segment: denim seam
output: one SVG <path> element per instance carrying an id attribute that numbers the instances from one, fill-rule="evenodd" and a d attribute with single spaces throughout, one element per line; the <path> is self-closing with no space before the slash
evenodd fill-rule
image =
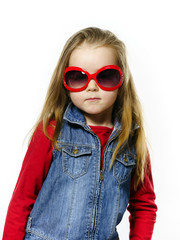
<path id="1" fill-rule="evenodd" d="M 64 146 L 76 146 L 80 147 L 78 146 L 83 147 L 87 147 L 92 149 L 93 147 L 93 145 L 87 144 L 74 143 L 62 142 L 61 140 L 60 145 L 62 149 Z M 94 144 L 94 149 L 96 147 Z"/>
<path id="2" fill-rule="evenodd" d="M 32 234 L 31 233 L 38 237 L 43 239 L 46 240 L 54 240 L 51 238 L 47 237 L 35 230 L 31 229 L 32 230 L 28 230 L 28 233 Z"/>
<path id="3" fill-rule="evenodd" d="M 96 233 L 99 231 L 100 223 L 99 225 L 100 221 L 100 220 L 102 205 L 102 196 L 101 198 L 103 191 L 103 183 L 102 181 L 99 187 L 99 198 L 97 204 L 99 212 L 98 210 L 97 213 L 97 227 L 95 232 L 95 236 L 99 234 Z M 98 236 L 97 237 L 98 239 Z"/>
<path id="4" fill-rule="evenodd" d="M 72 215 L 72 211 L 74 202 L 74 198 L 76 189 L 77 181 L 75 180 L 73 184 L 73 189 L 72 193 L 71 204 L 69 212 L 68 220 L 67 227 L 64 240 L 67 240 L 68 239 L 68 235 L 71 219 Z"/>
<path id="5" fill-rule="evenodd" d="M 115 229 L 116 225 L 117 218 L 118 216 L 118 212 L 120 200 L 120 185 L 118 185 L 117 189 L 118 187 L 118 194 L 116 207 L 116 211 L 113 219 L 111 228 L 112 230 L 110 235 L 108 239 L 109 240 L 110 240 L 114 232 L 113 230 Z"/>
<path id="6" fill-rule="evenodd" d="M 88 170 L 89 160 L 91 158 L 87 157 L 89 158 L 86 157 L 84 167 L 85 165 L 85 169 L 83 170 L 78 174 L 74 175 L 67 170 L 69 169 L 66 169 L 65 164 L 65 160 L 66 158 L 62 152 L 62 158 L 63 172 L 67 175 L 73 179 L 76 179 L 81 177 L 86 174 Z"/>
<path id="7" fill-rule="evenodd" d="M 27 223 L 26 230 L 28 233 L 31 229 L 32 221 L 32 219 L 29 215 Z"/>
<path id="8" fill-rule="evenodd" d="M 124 165 L 125 168 L 129 168 L 129 171 L 124 179 L 120 180 L 119 179 L 116 175 L 116 163 L 113 167 L 113 175 L 115 179 L 116 179 L 119 184 L 121 184 L 127 181 L 132 172 L 132 171 L 135 166 L 136 165 L 132 165 L 128 166 Z"/>
<path id="9" fill-rule="evenodd" d="M 97 202 L 96 204 L 95 199 L 97 198 L 96 194 L 97 196 L 97 187 L 99 191 L 99 177 L 100 171 L 101 155 L 101 150 L 100 145 L 101 147 L 100 141 L 96 134 L 94 134 L 98 143 L 96 146 L 96 150 L 98 158 L 98 161 L 96 161 L 96 174 L 97 172 L 96 176 L 99 176 L 95 179 L 96 185 L 96 187 L 94 193 L 94 202 L 96 205 L 97 207 Z M 93 232 L 93 237 L 96 236 L 96 229 L 94 233 Z M 93 221 L 94 219 L 94 213 L 93 211 L 92 217 L 93 215 Z M 99 215 L 98 217 L 98 211 L 97 214 L 96 219 L 98 219 Z M 94 210 L 94 205 L 93 203 L 93 207 L 92 209 Z M 96 226 L 97 224 L 97 220 L 94 221 L 96 221 Z M 92 225 L 91 226 L 91 231 L 92 229 Z M 90 222 L 92 223 L 92 221 Z"/>
<path id="10" fill-rule="evenodd" d="M 94 214 L 93 209 L 94 209 L 93 207 L 95 202 L 96 190 L 96 179 L 97 173 L 96 175 L 97 170 L 97 166 L 96 168 L 97 162 L 96 165 L 95 164 L 93 169 L 95 170 L 93 172 L 95 176 L 95 184 L 93 184 L 91 189 L 92 195 L 92 201 L 90 211 L 91 212 L 90 216 L 88 220 L 89 220 L 89 225 L 87 229 L 86 234 L 88 238 L 87 239 L 91 238 L 90 237 L 90 233 L 92 230 L 92 222 Z"/>
<path id="11" fill-rule="evenodd" d="M 96 152 L 96 156 L 94 160 L 96 164 L 94 164 L 95 167 L 94 168 L 95 172 L 94 170 L 95 174 L 95 186 L 92 187 L 94 187 L 93 191 L 93 195 L 92 208 L 89 224 L 88 237 L 88 240 L 90 236 L 90 232 L 92 232 L 92 221 L 94 221 L 94 206 L 96 197 L 96 193 L 97 185 L 98 184 L 97 181 L 99 181 L 99 176 L 97 179 L 98 173 L 99 161 L 96 161 L 97 157 L 99 156 L 98 152 L 99 148 L 100 144 L 99 146 L 99 141 L 98 137 L 94 134 L 95 137 L 98 143 L 98 144 L 95 145 Z"/>

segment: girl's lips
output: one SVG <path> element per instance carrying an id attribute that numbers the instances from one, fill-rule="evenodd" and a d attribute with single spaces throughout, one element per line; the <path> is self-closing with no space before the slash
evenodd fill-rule
<path id="1" fill-rule="evenodd" d="M 101 99 L 99 98 L 94 97 L 86 99 L 88 101 L 96 101 Z"/>

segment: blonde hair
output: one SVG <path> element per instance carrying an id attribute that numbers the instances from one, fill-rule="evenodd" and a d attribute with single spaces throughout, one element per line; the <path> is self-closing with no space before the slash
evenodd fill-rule
<path id="1" fill-rule="evenodd" d="M 70 100 L 66 90 L 63 86 L 63 76 L 65 68 L 68 66 L 69 59 L 71 54 L 74 49 L 85 41 L 90 44 L 97 44 L 100 46 L 110 47 L 115 50 L 117 60 L 117 64 L 122 70 L 124 76 L 124 80 L 123 84 L 119 90 L 117 99 L 116 100 L 114 108 L 114 117 L 118 118 L 122 125 L 122 129 L 118 139 L 118 143 L 112 158 L 110 168 L 112 166 L 119 151 L 123 146 L 128 145 L 129 141 L 134 140 L 137 157 L 136 161 L 137 161 L 135 172 L 135 176 L 134 187 L 136 188 L 139 183 L 143 182 L 145 165 L 147 156 L 147 148 L 145 136 L 141 106 L 135 89 L 132 76 L 127 61 L 125 44 L 117 38 L 112 32 L 93 27 L 91 27 L 79 31 L 72 36 L 66 43 L 63 49 L 60 57 L 51 79 L 51 80 L 42 112 L 35 126 L 35 129 L 40 122 L 43 122 L 43 130 L 45 134 L 52 142 L 55 147 L 58 148 L 57 143 L 57 139 L 62 125 L 64 112 Z M 51 120 L 55 120 L 56 123 L 54 127 L 54 135 L 52 139 L 48 134 L 47 128 Z M 139 126 L 135 129 L 135 124 Z"/>

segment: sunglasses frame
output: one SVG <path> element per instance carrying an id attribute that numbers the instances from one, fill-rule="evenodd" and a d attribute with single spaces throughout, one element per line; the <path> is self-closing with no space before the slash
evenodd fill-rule
<path id="1" fill-rule="evenodd" d="M 95 80 L 98 86 L 103 90 L 108 91 L 112 91 L 118 88 L 122 85 L 123 81 L 123 75 L 122 71 L 120 67 L 116 65 L 108 65 L 99 69 L 96 73 L 92 74 L 89 73 L 81 68 L 73 66 L 67 67 L 65 70 L 63 78 L 63 83 L 66 89 L 70 90 L 68 91 L 77 92 L 82 91 L 86 89 L 91 79 Z M 104 87 L 98 83 L 97 79 L 97 75 L 104 70 L 108 70 L 109 69 L 114 69 L 119 71 L 120 75 L 120 81 L 117 86 L 111 87 Z M 67 85 L 65 79 L 65 74 L 70 71 L 75 71 L 73 70 L 78 71 L 85 73 L 88 77 L 88 80 L 86 84 L 82 87 L 78 88 L 72 88 Z"/>

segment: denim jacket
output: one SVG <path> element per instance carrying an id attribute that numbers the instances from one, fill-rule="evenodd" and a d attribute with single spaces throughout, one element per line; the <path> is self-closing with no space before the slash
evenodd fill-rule
<path id="1" fill-rule="evenodd" d="M 115 120 L 113 131 L 105 147 L 103 163 L 103 170 L 100 169 L 101 155 L 101 146 L 100 141 L 87 124 L 81 111 L 71 104 L 67 108 L 64 117 L 64 123 L 58 138 L 58 143 L 59 149 L 53 149 L 53 159 L 47 176 L 31 212 L 27 223 L 26 230 L 25 240 L 105 240 L 110 240 L 119 239 L 116 227 L 120 222 L 127 207 L 129 196 L 130 186 L 132 171 L 136 163 L 136 156 L 133 145 L 124 149 L 117 155 L 114 166 L 109 171 L 109 167 L 113 153 L 117 143 L 117 137 L 121 129 L 121 124 Z"/>

